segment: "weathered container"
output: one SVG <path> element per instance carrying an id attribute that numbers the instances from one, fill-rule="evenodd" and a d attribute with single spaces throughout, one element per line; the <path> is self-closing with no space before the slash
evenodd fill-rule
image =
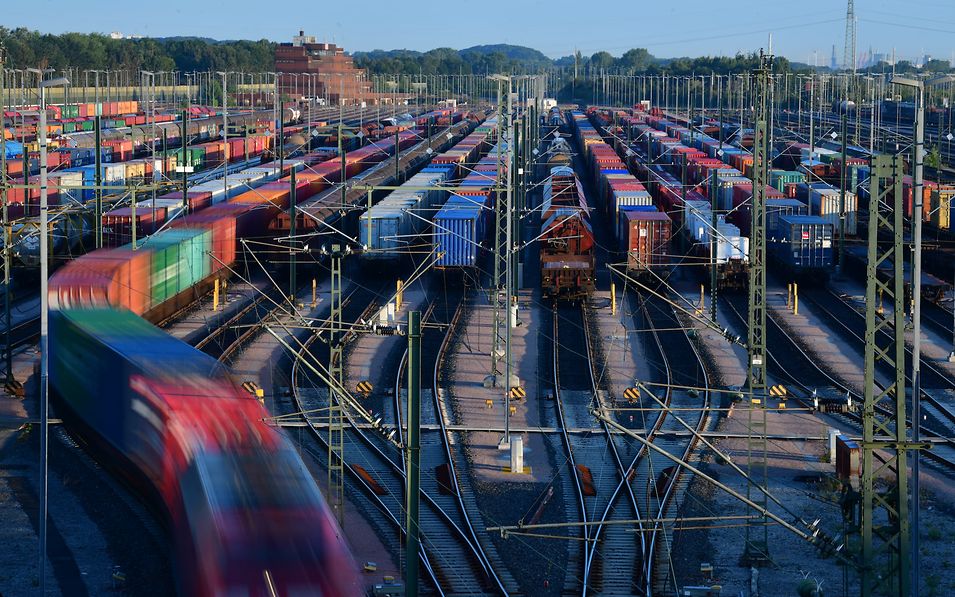
<path id="1" fill-rule="evenodd" d="M 151 203 L 145 201 L 137 203 L 136 216 L 134 220 L 131 207 L 118 208 L 103 214 L 103 240 L 106 247 L 117 247 L 132 242 L 133 227 L 135 222 L 136 237 L 140 242 L 146 236 L 154 233 L 165 220 L 167 211 L 165 207 L 152 208 Z"/>
<path id="2" fill-rule="evenodd" d="M 811 185 L 797 185 L 797 197 L 805 202 L 808 200 L 809 214 L 817 215 L 832 223 L 834 231 L 838 232 L 840 228 L 840 210 L 841 196 L 843 192 L 823 183 L 815 183 Z M 857 220 L 858 202 L 855 194 L 845 190 L 845 229 L 847 235 L 852 236 L 857 235 Z"/>
<path id="3" fill-rule="evenodd" d="M 415 245 L 417 236 L 424 230 L 434 207 L 443 203 L 448 191 L 439 188 L 446 178 L 446 173 L 420 173 L 413 176 L 401 186 L 409 188 L 398 188 L 359 217 L 359 242 L 367 249 L 362 256 L 369 259 L 396 259 L 403 253 L 407 254 L 411 247 Z"/>
<path id="4" fill-rule="evenodd" d="M 793 215 L 784 215 L 779 217 L 779 227 L 777 235 L 768 245 L 769 252 L 793 272 L 825 271 L 831 269 L 833 262 L 833 225 L 827 220 L 817 216 Z"/>
<path id="5" fill-rule="evenodd" d="M 657 267 L 666 263 L 669 258 L 672 223 L 669 217 L 664 213 L 655 211 L 625 211 L 621 213 L 617 233 L 620 250 L 626 253 L 627 269 L 641 271 Z"/>
<path id="6" fill-rule="evenodd" d="M 836 472 L 839 479 L 849 482 L 853 488 L 858 488 L 860 478 L 862 473 L 861 452 L 861 447 L 857 442 L 844 435 L 838 435 L 836 439 Z"/>

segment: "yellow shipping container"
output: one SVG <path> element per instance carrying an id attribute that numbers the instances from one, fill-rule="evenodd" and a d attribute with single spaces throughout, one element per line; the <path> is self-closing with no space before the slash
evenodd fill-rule
<path id="1" fill-rule="evenodd" d="M 948 230 L 950 227 L 950 213 L 952 197 L 955 195 L 955 189 L 941 189 L 943 190 L 931 192 L 931 212 L 930 221 L 932 225 L 939 229 Z"/>
<path id="2" fill-rule="evenodd" d="M 142 179 L 146 176 L 145 163 L 139 160 L 127 161 L 125 165 L 125 176 L 127 181 L 135 179 Z"/>

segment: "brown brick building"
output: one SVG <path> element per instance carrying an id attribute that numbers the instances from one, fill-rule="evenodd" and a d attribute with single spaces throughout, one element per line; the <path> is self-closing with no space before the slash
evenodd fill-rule
<path id="1" fill-rule="evenodd" d="M 370 105 L 377 102 L 365 69 L 356 68 L 352 58 L 346 55 L 343 49 L 333 44 L 317 42 L 315 36 L 305 36 L 301 30 L 298 36 L 293 37 L 291 43 L 281 43 L 276 47 L 275 60 L 275 70 L 280 73 L 279 82 L 281 92 L 299 99 L 311 95 L 316 98 L 326 99 L 330 105 L 345 104 L 356 104 L 363 101 Z"/>

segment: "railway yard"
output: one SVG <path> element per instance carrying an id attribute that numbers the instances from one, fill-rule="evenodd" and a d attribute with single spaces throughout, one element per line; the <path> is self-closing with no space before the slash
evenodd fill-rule
<path id="1" fill-rule="evenodd" d="M 954 169 L 950 144 L 952 81 L 918 106 L 897 89 L 913 83 L 846 74 L 773 75 L 773 57 L 759 53 L 755 70 L 733 76 L 592 75 L 590 101 L 561 97 L 559 74 L 459 76 L 444 83 L 355 79 L 360 98 L 289 83 L 279 74 L 213 73 L 157 90 L 155 73 L 135 73 L 140 84 L 55 95 L 71 82 L 40 70 L 35 91 L 7 68 L 0 69 L 2 118 L 3 389 L 0 399 L 0 588 L 1 595 L 577 595 L 714 596 L 955 594 L 955 284 Z M 918 125 L 938 155 L 932 165 L 912 156 Z"/>

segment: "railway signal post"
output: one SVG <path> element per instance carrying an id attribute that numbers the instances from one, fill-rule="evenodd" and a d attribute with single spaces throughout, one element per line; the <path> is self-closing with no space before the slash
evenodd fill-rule
<path id="1" fill-rule="evenodd" d="M 754 154 L 750 254 L 747 378 L 751 400 L 748 411 L 747 472 L 750 482 L 747 486 L 747 498 L 757 502 L 765 512 L 767 505 L 765 490 L 753 492 L 753 483 L 765 488 L 767 482 L 766 441 L 766 410 L 765 406 L 766 382 L 766 276 L 765 267 L 766 219 L 765 196 L 768 156 L 767 114 L 772 56 L 761 53 L 757 76 L 756 126 L 753 149 Z M 760 565 L 768 561 L 768 527 L 763 523 L 762 532 L 750 526 L 746 527 L 745 559 L 753 565 Z"/>
<path id="2" fill-rule="evenodd" d="M 421 380 L 421 312 L 412 310 L 408 315 L 408 397 L 407 414 L 408 436 L 407 457 L 408 461 L 406 483 L 406 551 L 405 596 L 416 597 L 418 593 L 419 545 L 420 466 L 420 402 Z"/>
<path id="3" fill-rule="evenodd" d="M 908 441 L 906 430 L 905 310 L 903 270 L 903 230 L 902 159 L 897 155 L 883 155 L 874 159 L 870 187 L 870 219 L 868 235 L 863 410 L 862 474 L 861 483 L 862 502 L 861 523 L 862 546 L 861 563 L 861 596 L 866 597 L 884 592 L 908 596 L 913 583 L 911 578 L 910 521 L 907 469 L 907 453 L 923 447 L 916 440 Z M 876 385 L 876 368 L 881 362 L 887 363 L 895 369 L 894 378 L 884 388 Z M 893 305 L 892 317 L 877 317 L 876 292 L 886 295 Z M 876 275 L 879 265 L 891 258 L 895 272 L 890 280 L 882 280 Z M 878 243 L 880 231 L 893 240 L 886 248 Z M 882 462 L 875 457 L 877 452 L 887 455 Z M 888 484 L 888 488 L 877 488 L 880 480 Z M 889 415 L 880 414 L 881 405 L 889 411 Z"/>
<path id="4" fill-rule="evenodd" d="M 343 406 L 340 399 L 336 398 L 335 389 L 343 386 L 344 382 L 342 333 L 343 329 L 342 290 L 342 258 L 345 252 L 340 244 L 331 245 L 331 295 L 329 341 L 330 362 L 328 368 L 330 375 L 329 400 L 328 484 L 329 502 L 336 515 L 340 526 L 344 527 L 344 446 L 344 427 Z"/>

